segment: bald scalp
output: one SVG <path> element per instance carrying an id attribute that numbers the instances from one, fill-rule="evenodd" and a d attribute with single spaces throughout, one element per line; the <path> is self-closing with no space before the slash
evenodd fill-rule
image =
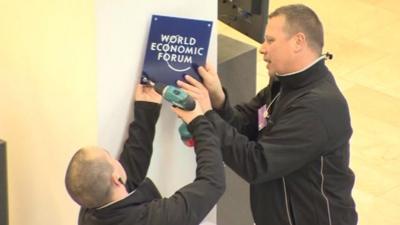
<path id="1" fill-rule="evenodd" d="M 67 169 L 65 180 L 66 189 L 74 201 L 83 207 L 90 208 L 94 208 L 99 207 L 110 202 L 111 196 L 111 179 L 113 171 L 113 167 L 107 157 L 107 153 L 103 149 L 96 147 L 87 147 L 78 150 L 72 158 Z"/>
<path id="2" fill-rule="evenodd" d="M 289 36 L 293 35 L 300 32 L 305 35 L 308 46 L 312 49 L 318 54 L 321 54 L 324 45 L 324 41 L 323 26 L 315 12 L 310 8 L 304 5 L 300 4 L 292 4 L 294 5 L 289 5 L 278 8 L 269 15 L 269 18 L 280 16 L 285 16 L 285 30 Z"/>

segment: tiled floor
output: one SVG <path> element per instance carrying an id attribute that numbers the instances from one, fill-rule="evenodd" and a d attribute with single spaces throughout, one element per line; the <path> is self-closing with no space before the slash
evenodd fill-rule
<path id="1" fill-rule="evenodd" d="M 325 36 L 325 50 L 334 54 L 334 59 L 326 63 L 334 74 L 339 85 L 347 99 L 350 107 L 354 132 L 351 142 L 351 166 L 356 175 L 356 184 L 353 194 L 356 201 L 359 218 L 359 224 L 364 225 L 382 224 L 389 225 L 400 225 L 400 76 L 399 72 L 400 60 L 400 3 L 396 0 L 338 0 L 334 1 L 306 0 L 300 1 L 283 0 L 270 2 L 270 11 L 280 6 L 300 2 L 313 8 L 317 13 L 324 24 Z M 267 78 L 265 64 L 259 54 L 257 65 L 257 89 L 259 90 L 267 84 Z M 258 43 L 220 23 L 219 32 L 230 36 L 255 46 L 259 47 Z"/>

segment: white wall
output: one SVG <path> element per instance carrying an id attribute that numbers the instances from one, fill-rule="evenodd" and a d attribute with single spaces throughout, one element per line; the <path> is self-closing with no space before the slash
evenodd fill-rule
<path id="1" fill-rule="evenodd" d="M 43 0 L 28 1 L 24 0 L 14 0 L 10 1 L 0 1 L 0 138 L 7 141 L 8 169 L 9 225 L 68 225 L 77 224 L 78 206 L 69 198 L 64 185 L 64 177 L 69 160 L 79 147 L 97 142 L 96 93 L 94 6 L 93 1 L 71 0 L 66 1 Z"/>
<path id="2" fill-rule="evenodd" d="M 116 157 L 120 151 L 125 138 L 128 125 L 132 117 L 132 103 L 133 89 L 141 73 L 151 15 L 155 14 L 217 21 L 217 2 L 213 0 L 183 0 L 159 0 L 145 1 L 123 0 L 118 1 L 102 0 L 96 0 L 97 76 L 98 134 L 98 144 L 110 150 Z M 164 103 L 160 118 L 157 125 L 156 136 L 154 143 L 154 153 L 148 176 L 155 182 L 164 196 L 170 196 L 179 188 L 193 181 L 195 173 L 195 156 L 192 149 L 185 147 L 179 138 L 178 127 L 181 122 L 171 110 L 168 103 Z M 216 23 L 214 22 L 208 57 L 208 61 L 214 65 L 217 65 L 216 61 L 217 43 Z M 206 220 L 216 222 L 215 210 Z"/>

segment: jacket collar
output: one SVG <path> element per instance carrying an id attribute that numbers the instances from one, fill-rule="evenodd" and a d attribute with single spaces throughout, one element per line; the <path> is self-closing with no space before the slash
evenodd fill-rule
<path id="1" fill-rule="evenodd" d="M 115 210 L 122 208 L 124 208 L 135 205 L 139 205 L 153 200 L 161 197 L 161 196 L 154 184 L 150 179 L 146 178 L 138 187 L 125 198 L 111 204 L 107 206 L 96 209 L 93 210 L 95 211 L 105 213 L 114 211 Z"/>
<path id="2" fill-rule="evenodd" d="M 294 89 L 298 89 L 303 87 L 309 85 L 309 84 L 321 79 L 325 76 L 328 71 L 328 69 L 325 65 L 325 57 L 321 57 L 316 60 L 316 61 L 312 63 L 304 69 L 300 71 L 288 74 L 282 75 L 278 75 L 276 76 L 278 80 L 279 80 L 281 85 L 282 91 Z"/>

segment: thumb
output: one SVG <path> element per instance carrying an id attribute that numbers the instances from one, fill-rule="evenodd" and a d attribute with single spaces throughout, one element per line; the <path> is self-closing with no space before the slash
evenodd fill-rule
<path id="1" fill-rule="evenodd" d="M 216 69 L 215 71 L 214 67 L 210 66 L 212 65 L 208 63 L 205 65 L 205 68 L 210 74 L 215 75 L 217 74 Z"/>
<path id="2" fill-rule="evenodd" d="M 209 79 L 211 74 L 207 71 L 208 70 L 204 68 L 206 67 L 201 66 L 199 68 L 198 66 L 198 71 L 200 75 L 203 79 L 203 80 L 207 80 Z"/>
<path id="3" fill-rule="evenodd" d="M 181 115 L 184 111 L 178 107 L 174 105 L 171 106 L 172 111 L 174 111 L 181 120 Z"/>

